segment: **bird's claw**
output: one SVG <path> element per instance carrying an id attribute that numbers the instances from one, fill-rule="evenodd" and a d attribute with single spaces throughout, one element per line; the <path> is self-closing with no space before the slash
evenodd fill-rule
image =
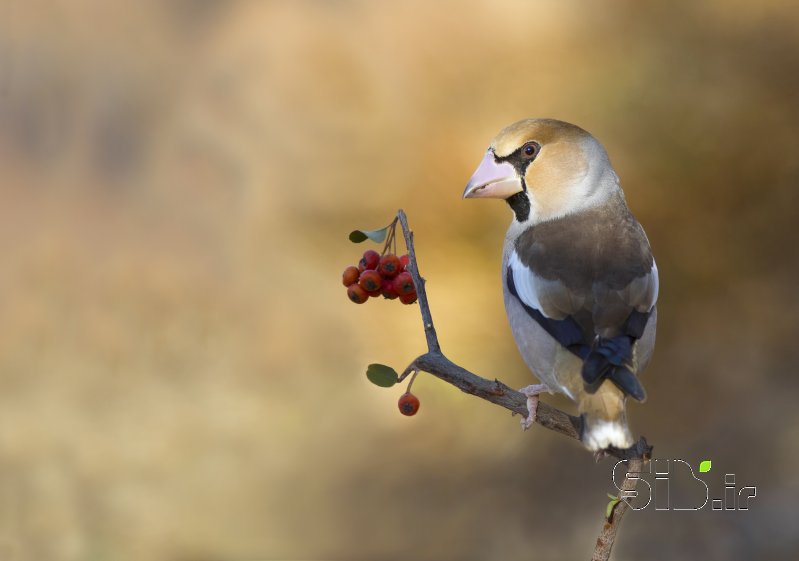
<path id="1" fill-rule="evenodd" d="M 605 458 L 609 456 L 608 452 L 604 449 L 600 450 L 597 450 L 593 455 L 595 463 L 598 463 Z"/>
<path id="2" fill-rule="evenodd" d="M 519 421 L 524 431 L 525 430 L 529 429 L 536 420 L 537 409 L 539 401 L 539 395 L 544 392 L 552 393 L 548 386 L 545 384 L 534 384 L 520 389 L 519 391 L 527 397 L 527 403 L 528 415 Z"/>

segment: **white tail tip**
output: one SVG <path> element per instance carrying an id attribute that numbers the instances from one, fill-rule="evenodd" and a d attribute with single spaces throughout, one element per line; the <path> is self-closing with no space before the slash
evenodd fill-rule
<path id="1" fill-rule="evenodd" d="M 633 439 L 626 425 L 620 422 L 600 420 L 590 422 L 586 421 L 582 438 L 584 444 L 589 450 L 594 451 L 602 450 L 612 446 L 621 449 L 627 448 L 633 445 Z"/>

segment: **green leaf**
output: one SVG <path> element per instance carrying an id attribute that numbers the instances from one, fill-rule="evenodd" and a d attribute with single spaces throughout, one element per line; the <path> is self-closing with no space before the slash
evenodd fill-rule
<path id="1" fill-rule="evenodd" d="M 384 387 L 391 387 L 398 383 L 399 376 L 393 368 L 382 364 L 372 364 L 368 365 L 366 374 L 368 379 L 377 386 Z"/>
<path id="2" fill-rule="evenodd" d="M 382 243 L 386 238 L 390 226 L 377 230 L 370 231 L 366 230 L 354 230 L 349 235 L 349 239 L 354 243 L 360 243 L 369 239 L 377 243 Z"/>
<path id="3" fill-rule="evenodd" d="M 607 505 L 606 510 L 606 520 L 610 521 L 613 510 L 616 504 L 620 503 L 620 499 L 613 495 L 609 494 L 607 496 L 611 499 Z"/>
<path id="4" fill-rule="evenodd" d="M 702 460 L 700 463 L 699 468 L 699 472 L 702 473 L 710 472 L 712 463 L 711 460 Z"/>

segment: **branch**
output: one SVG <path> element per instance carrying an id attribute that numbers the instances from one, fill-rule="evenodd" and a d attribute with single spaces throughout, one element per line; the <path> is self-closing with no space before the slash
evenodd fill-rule
<path id="1" fill-rule="evenodd" d="M 617 496 L 618 502 L 613 509 L 609 518 L 604 524 L 597 539 L 591 561 L 606 561 L 609 559 L 611 552 L 621 520 L 630 508 L 629 504 L 621 498 L 624 491 L 635 490 L 638 478 L 628 478 L 625 474 L 625 478 L 621 486 L 621 490 Z M 649 452 L 642 458 L 630 458 L 627 473 L 639 473 L 643 472 L 643 465 L 648 459 L 648 454 L 652 452 L 650 447 Z"/>
<path id="2" fill-rule="evenodd" d="M 416 258 L 412 232 L 409 227 L 405 212 L 400 208 L 397 217 L 402 228 L 409 257 L 409 270 L 415 283 L 428 348 L 428 352 L 416 358 L 401 375 L 400 381 L 413 371 L 419 370 L 429 373 L 469 394 L 484 399 L 527 418 L 527 397 L 496 379 L 490 380 L 477 375 L 452 362 L 442 353 L 430 310 L 425 288 L 425 279 L 420 275 Z M 544 427 L 569 437 L 579 440 L 582 427 L 582 420 L 543 402 L 539 402 L 535 422 Z M 592 561 L 607 561 L 611 551 L 620 522 L 629 507 L 623 499 L 614 508 L 610 518 L 604 525 L 596 544 Z M 629 472 L 639 471 L 644 458 L 650 457 L 652 448 L 642 436 L 631 448 L 622 450 L 610 448 L 604 454 L 631 461 Z M 634 490 L 637 479 L 625 478 L 622 486 L 623 490 Z"/>

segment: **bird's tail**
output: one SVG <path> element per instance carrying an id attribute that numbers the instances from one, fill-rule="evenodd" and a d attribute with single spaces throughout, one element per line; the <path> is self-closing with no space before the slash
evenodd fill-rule
<path id="1" fill-rule="evenodd" d="M 634 361 L 634 341 L 630 336 L 623 334 L 612 338 L 597 337 L 586 357 L 582 369 L 582 376 L 586 391 L 593 394 L 606 378 L 612 381 L 626 394 L 641 402 L 646 400 L 646 392 L 634 372 L 635 368 L 632 365 Z"/>
<path id="2" fill-rule="evenodd" d="M 579 400 L 579 410 L 583 419 L 581 439 L 588 450 L 597 451 L 612 447 L 623 449 L 632 446 L 634 442 L 627 423 L 625 408 L 625 394 L 611 380 L 606 379 L 594 393 L 584 393 Z"/>

